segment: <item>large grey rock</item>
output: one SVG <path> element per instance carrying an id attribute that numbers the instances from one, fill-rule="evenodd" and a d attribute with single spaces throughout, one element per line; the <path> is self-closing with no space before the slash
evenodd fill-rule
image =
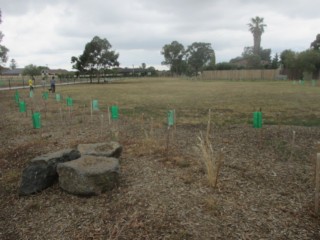
<path id="1" fill-rule="evenodd" d="M 117 158 L 98 157 L 94 156 L 86 155 L 74 161 L 58 164 L 57 171 L 59 175 L 59 183 L 60 187 L 71 194 L 88 196 L 93 195 L 98 195 L 105 191 L 110 190 L 115 187 L 118 183 L 119 173 L 119 162 Z"/>
<path id="2" fill-rule="evenodd" d="M 112 157 L 119 158 L 122 152 L 122 147 L 119 143 L 115 142 L 103 142 L 105 143 L 85 144 L 80 144 L 78 145 L 78 149 L 83 157 L 83 155 L 101 156 L 108 157 Z"/>
<path id="3" fill-rule="evenodd" d="M 28 195 L 39 192 L 46 188 L 51 186 L 56 182 L 58 177 L 57 170 L 57 164 L 73 160 L 78 158 L 81 156 L 79 150 L 70 149 L 66 149 L 37 157 L 31 160 L 28 166 L 23 170 L 19 192 L 20 195 Z"/>

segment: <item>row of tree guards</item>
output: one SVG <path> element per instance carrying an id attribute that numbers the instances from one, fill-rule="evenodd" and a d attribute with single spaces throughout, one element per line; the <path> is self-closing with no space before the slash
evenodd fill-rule
<path id="1" fill-rule="evenodd" d="M 19 107 L 19 112 L 23 113 L 27 111 L 27 109 L 26 102 L 21 99 L 18 90 L 15 93 L 14 98 Z M 262 113 L 263 112 L 259 111 L 253 113 L 253 127 L 256 128 L 262 128 Z M 41 116 L 40 112 L 33 112 L 32 110 L 32 119 L 33 127 L 37 129 L 42 127 L 41 126 Z M 117 105 L 113 105 L 108 108 L 108 113 L 111 119 L 115 120 L 119 119 L 119 108 Z M 173 126 L 175 125 L 176 114 L 175 110 L 169 110 L 167 113 L 167 119 L 168 129 Z M 92 100 L 91 101 L 91 117 L 93 113 L 93 111 L 99 111 L 99 101 L 95 99 L 94 99 Z M 71 107 L 73 106 L 73 100 L 70 96 L 66 97 L 66 106 L 70 108 Z M 49 92 L 43 92 L 41 97 L 45 100 L 48 100 L 49 96 Z M 55 100 L 59 103 L 62 99 L 61 95 L 57 92 L 55 95 Z M 28 96 L 33 97 L 33 93 Z M 33 92 L 34 91 L 30 91 L 30 93 Z"/>
<path id="2" fill-rule="evenodd" d="M 16 91 L 14 97 L 16 103 L 18 104 L 19 108 L 19 112 L 23 113 L 25 112 L 26 114 L 27 110 L 27 107 L 26 102 L 21 99 L 18 91 Z M 37 129 L 41 128 L 41 113 L 39 112 L 33 112 L 32 110 L 32 123 L 34 128 Z M 117 105 L 113 105 L 108 108 L 108 112 L 110 115 L 111 120 L 115 120 L 119 119 L 119 109 Z M 98 111 L 99 109 L 99 105 L 98 100 L 92 100 L 91 103 L 91 116 L 93 112 L 94 111 Z M 73 100 L 70 96 L 66 97 L 66 106 L 68 107 L 72 107 L 73 105 Z M 41 97 L 45 100 L 48 100 L 49 96 L 49 92 L 43 92 Z M 55 100 L 59 103 L 62 99 L 61 95 L 57 92 L 55 95 Z M 33 91 L 30 91 L 30 93 L 29 97 L 33 97 Z"/>
<path id="3" fill-rule="evenodd" d="M 305 80 L 293 80 L 292 83 L 294 85 L 300 85 L 304 86 L 305 84 Z M 317 86 L 317 81 L 315 80 L 311 80 L 311 84 L 313 87 Z"/>

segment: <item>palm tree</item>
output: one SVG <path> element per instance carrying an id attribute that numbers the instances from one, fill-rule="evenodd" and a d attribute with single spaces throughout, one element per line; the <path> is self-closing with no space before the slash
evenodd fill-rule
<path id="1" fill-rule="evenodd" d="M 264 18 L 261 18 L 257 16 L 255 18 L 251 18 L 251 22 L 248 24 L 250 32 L 253 34 L 254 40 L 253 53 L 257 55 L 259 55 L 260 50 L 261 38 L 262 35 L 264 31 L 264 29 L 267 25 L 263 23 Z"/>
<path id="2" fill-rule="evenodd" d="M 316 40 L 311 43 L 311 48 L 315 50 L 319 50 L 320 48 L 320 34 L 317 34 L 316 39 Z"/>

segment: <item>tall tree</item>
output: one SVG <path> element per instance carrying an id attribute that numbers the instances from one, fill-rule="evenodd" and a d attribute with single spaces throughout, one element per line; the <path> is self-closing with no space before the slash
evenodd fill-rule
<path id="1" fill-rule="evenodd" d="M 99 76 L 100 72 L 105 70 L 110 67 L 115 66 L 119 66 L 118 58 L 119 54 L 112 50 L 111 51 L 112 46 L 106 38 L 102 39 L 96 35 L 92 40 L 92 41 L 86 44 L 83 54 L 78 57 L 71 57 L 71 63 L 74 63 L 73 68 L 81 72 L 87 71 L 91 74 L 97 73 L 99 82 Z"/>
<path id="2" fill-rule="evenodd" d="M 289 49 L 285 50 L 280 54 L 280 56 L 281 62 L 284 68 L 287 69 L 294 69 L 296 67 L 296 63 L 297 53 Z"/>
<path id="3" fill-rule="evenodd" d="M 319 51 L 309 50 L 311 49 L 304 51 L 299 53 L 297 56 L 297 62 L 296 66 L 301 72 L 302 73 L 309 73 L 313 75 L 313 77 L 318 78 L 320 70 L 320 53 Z"/>
<path id="4" fill-rule="evenodd" d="M 27 75 L 33 78 L 36 76 L 42 75 L 41 74 L 42 68 L 32 64 L 30 64 L 26 66 L 25 67 L 22 74 L 25 75 Z M 35 79 L 34 80 L 34 84 L 36 84 Z"/>
<path id="5" fill-rule="evenodd" d="M 264 29 L 267 25 L 263 23 L 264 19 L 257 16 L 255 18 L 251 18 L 251 22 L 248 24 L 250 32 L 253 34 L 254 41 L 253 52 L 254 54 L 259 55 L 260 51 L 261 41 L 261 37 L 264 32 Z"/>
<path id="6" fill-rule="evenodd" d="M 302 73 L 301 72 L 297 66 L 297 61 L 298 53 L 295 52 L 289 49 L 286 49 L 288 50 L 284 50 L 280 55 L 280 58 L 283 69 L 283 74 L 287 75 L 289 79 L 296 79 L 300 78 Z"/>
<path id="7" fill-rule="evenodd" d="M 161 53 L 164 57 L 165 60 L 161 63 L 164 65 L 168 65 L 170 69 L 171 72 L 175 74 L 181 74 L 183 71 L 185 63 L 184 59 L 185 53 L 185 49 L 183 45 L 177 41 L 172 41 L 171 44 L 166 44 L 162 49 Z"/>
<path id="8" fill-rule="evenodd" d="M 8 59 L 8 56 L 7 55 L 9 51 L 9 49 L 4 46 L 0 44 L 0 62 L 0 66 L 4 63 L 6 63 Z M 2 40 L 4 36 L 2 32 L 0 30 L 0 43 L 1 43 Z M 2 22 L 2 13 L 0 8 L 0 25 Z"/>
<path id="9" fill-rule="evenodd" d="M 15 60 L 16 59 L 11 59 L 10 64 L 10 69 L 16 69 L 17 68 L 17 64 Z"/>
<path id="10" fill-rule="evenodd" d="M 271 64 L 271 68 L 274 69 L 275 69 L 279 68 L 280 64 L 279 61 L 279 57 L 277 53 L 276 54 L 272 60 Z"/>
<path id="11" fill-rule="evenodd" d="M 187 63 L 189 67 L 189 71 L 196 74 L 203 69 L 208 66 L 214 66 L 215 64 L 215 53 L 210 43 L 199 42 L 195 42 L 189 46 L 188 47 L 186 51 L 187 61 Z"/>

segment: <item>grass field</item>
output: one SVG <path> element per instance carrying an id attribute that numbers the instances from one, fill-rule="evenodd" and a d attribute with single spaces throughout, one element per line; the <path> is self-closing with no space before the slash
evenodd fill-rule
<path id="1" fill-rule="evenodd" d="M 118 104 L 123 114 L 132 115 L 138 115 L 143 113 L 148 117 L 152 117 L 160 120 L 166 116 L 166 111 L 170 109 L 176 109 L 178 123 L 194 123 L 205 122 L 207 116 L 208 108 L 212 110 L 213 121 L 218 124 L 250 123 L 252 120 L 252 113 L 262 108 L 264 123 L 269 124 L 301 125 L 306 126 L 320 126 L 320 111 L 319 107 L 320 97 L 320 87 L 293 85 L 291 81 L 263 82 L 226 82 L 228 81 L 218 82 L 202 81 L 198 80 L 194 81 L 185 79 L 174 79 L 168 78 L 164 79 L 154 78 L 152 79 L 130 79 L 109 84 L 93 84 L 65 86 L 57 89 L 64 96 L 69 95 L 75 100 L 75 104 L 81 105 L 90 103 L 90 99 L 98 99 L 102 109 L 111 104 Z"/>

